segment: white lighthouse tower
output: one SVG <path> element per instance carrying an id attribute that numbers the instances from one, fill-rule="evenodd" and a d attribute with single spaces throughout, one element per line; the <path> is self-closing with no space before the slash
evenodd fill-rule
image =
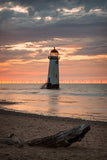
<path id="1" fill-rule="evenodd" d="M 49 57 L 48 55 L 49 63 L 49 67 L 48 76 L 47 85 L 47 89 L 58 89 L 59 87 L 59 57 L 60 59 L 58 51 L 55 49 L 55 46 L 53 50 L 51 50 L 50 55 Z"/>

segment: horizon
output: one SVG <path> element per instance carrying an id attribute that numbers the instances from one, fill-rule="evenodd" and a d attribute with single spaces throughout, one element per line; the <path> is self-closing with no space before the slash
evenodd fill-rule
<path id="1" fill-rule="evenodd" d="M 76 80 L 78 81 L 60 81 L 59 84 L 107 84 L 107 81 L 100 81 L 102 80 L 97 81 L 93 80 L 94 81 L 87 81 L 89 80 L 85 81 L 80 81 Z M 46 81 L 0 81 L 0 84 L 42 84 L 46 83 Z"/>

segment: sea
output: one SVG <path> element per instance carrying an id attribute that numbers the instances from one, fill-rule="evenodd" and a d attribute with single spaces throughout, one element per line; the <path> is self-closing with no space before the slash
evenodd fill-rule
<path id="1" fill-rule="evenodd" d="M 10 104 L 12 105 L 6 104 L 2 104 L 0 103 L 0 108 L 6 110 L 18 112 L 29 113 L 50 116 L 67 117 L 81 119 L 96 121 L 102 121 L 107 122 L 107 84 L 60 84 L 60 89 L 54 90 L 56 89 L 50 90 L 52 89 L 41 89 L 42 84 L 0 84 L 0 102 L 2 101 L 7 102 L 17 102 L 14 104 Z"/>

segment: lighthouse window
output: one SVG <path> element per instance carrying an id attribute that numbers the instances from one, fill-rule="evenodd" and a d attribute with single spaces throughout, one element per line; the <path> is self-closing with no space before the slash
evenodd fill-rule
<path id="1" fill-rule="evenodd" d="M 56 52 L 51 52 L 51 54 L 49 55 L 54 56 L 58 56 L 58 53 Z"/>
<path id="2" fill-rule="evenodd" d="M 53 50 L 51 50 L 50 56 L 58 56 L 59 53 L 58 52 L 55 48 L 55 46 Z"/>

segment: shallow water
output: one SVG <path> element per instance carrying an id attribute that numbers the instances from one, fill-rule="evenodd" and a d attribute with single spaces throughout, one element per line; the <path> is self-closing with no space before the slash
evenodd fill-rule
<path id="1" fill-rule="evenodd" d="M 0 100 L 3 100 L 15 102 L 21 102 L 16 104 L 10 105 L 0 105 L 1 108 L 8 110 L 13 110 L 23 112 L 33 113 L 38 114 L 54 116 L 60 116 L 65 117 L 78 118 L 90 120 L 107 121 L 107 84 L 64 84 L 60 85 L 60 89 L 59 90 L 55 90 L 41 89 L 39 88 L 43 85 L 41 84 L 0 84 Z"/>

